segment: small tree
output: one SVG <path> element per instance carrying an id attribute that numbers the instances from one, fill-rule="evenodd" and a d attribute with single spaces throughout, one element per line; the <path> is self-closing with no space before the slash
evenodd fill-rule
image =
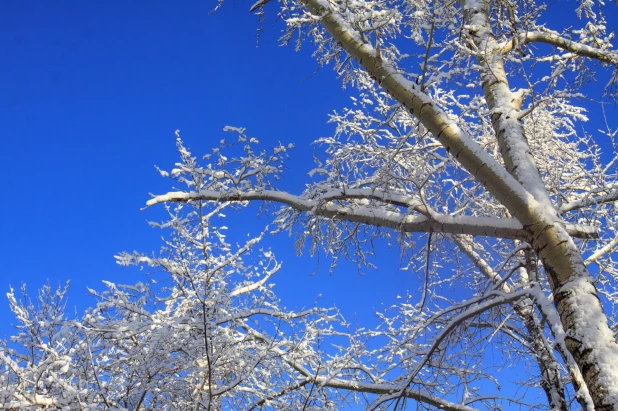
<path id="1" fill-rule="evenodd" d="M 224 234 L 226 227 L 216 223 L 231 204 L 219 204 L 207 208 L 204 201 L 197 201 L 165 207 L 170 219 L 164 223 L 151 225 L 170 231 L 159 257 L 124 253 L 116 257 L 120 265 L 147 264 L 157 275 L 157 280 L 131 285 L 120 285 L 107 282 L 107 291 L 90 291 L 99 302 L 81 318 L 70 321 L 64 312 L 67 286 L 56 291 L 48 286 L 41 290 L 35 302 L 31 302 L 23 288 L 23 299 L 18 300 L 13 290 L 8 294 L 11 308 L 19 322 L 11 343 L 0 346 L 0 403 L 3 409 L 57 408 L 80 409 L 248 409 L 266 404 L 277 409 L 301 409 L 306 401 L 308 409 L 334 409 L 329 396 L 320 397 L 321 388 L 315 388 L 313 395 L 308 393 L 311 386 L 296 380 L 293 366 L 299 361 L 310 364 L 317 359 L 315 350 L 321 339 L 329 337 L 331 324 L 340 320 L 336 311 L 314 308 L 298 311 L 285 310 L 273 292 L 269 279 L 282 268 L 270 250 L 254 250 L 263 239 L 264 233 L 239 245 L 232 245 Z M 179 140 L 178 147 L 182 160 L 173 172 L 175 179 L 190 188 L 198 189 L 212 178 L 196 168 L 195 159 Z"/>

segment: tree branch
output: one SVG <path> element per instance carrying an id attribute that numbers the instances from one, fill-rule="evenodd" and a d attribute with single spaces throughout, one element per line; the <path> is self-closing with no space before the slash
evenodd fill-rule
<path id="1" fill-rule="evenodd" d="M 329 203 L 330 200 L 344 200 L 361 198 L 360 194 L 343 195 L 337 190 L 336 194 L 332 193 L 313 199 L 273 190 L 257 190 L 244 192 L 236 190 L 224 192 L 204 190 L 199 192 L 172 192 L 162 195 L 156 196 L 147 202 L 147 207 L 166 202 L 215 201 L 237 202 L 250 201 L 270 201 L 288 205 L 296 210 L 310 213 L 316 216 L 336 219 L 342 221 L 357 222 L 379 227 L 384 227 L 405 232 L 431 232 L 483 236 L 531 241 L 530 235 L 516 219 L 489 217 L 457 216 L 455 217 L 432 213 L 411 216 L 407 214 L 374 207 L 357 205 L 342 205 Z M 564 227 L 570 235 L 580 238 L 597 238 L 596 228 L 565 223 Z M 420 210 L 425 208 L 411 200 L 404 201 L 404 196 L 392 194 L 388 202 L 411 205 Z M 385 197 L 372 196 L 379 200 Z M 369 194 L 365 197 L 373 198 Z"/>
<path id="2" fill-rule="evenodd" d="M 371 384 L 358 381 L 351 381 L 330 377 L 317 376 L 300 364 L 298 360 L 289 358 L 284 350 L 274 347 L 272 349 L 277 352 L 286 363 L 301 374 L 307 382 L 312 382 L 320 386 L 351 391 L 383 395 L 387 395 L 399 389 L 399 387 L 387 384 L 371 383 Z M 442 410 L 451 411 L 478 411 L 477 409 L 448 401 L 414 389 L 408 388 L 403 391 L 402 396 L 413 399 L 419 402 L 431 405 Z M 272 343 L 269 339 L 258 332 L 246 326 L 244 326 L 246 331 L 256 338 L 267 343 Z"/>
<path id="3" fill-rule="evenodd" d="M 382 403 L 392 400 L 398 400 L 402 398 L 405 392 L 421 370 L 441 344 L 455 328 L 465 321 L 490 309 L 497 306 L 513 302 L 528 296 L 528 290 L 520 290 L 510 294 L 506 294 L 501 292 L 496 292 L 497 297 L 480 303 L 458 315 L 451 320 L 441 329 L 441 333 L 434 339 L 431 345 L 422 358 L 415 366 L 414 371 L 406 378 L 406 383 L 395 391 L 391 391 L 380 398 L 370 405 L 369 410 L 376 410 Z"/>
<path id="4" fill-rule="evenodd" d="M 501 53 L 505 54 L 511 51 L 516 44 L 525 44 L 537 42 L 551 45 L 570 52 L 579 56 L 586 57 L 605 63 L 612 65 L 618 68 L 618 52 L 603 50 L 570 40 L 559 35 L 551 32 L 536 31 L 518 34 L 517 39 L 512 39 L 502 44 L 500 48 Z"/>
<path id="5" fill-rule="evenodd" d="M 564 204 L 560 207 L 560 212 L 565 213 L 571 211 L 576 210 L 593 205 L 600 204 L 617 201 L 618 199 L 618 189 L 615 189 L 608 194 L 596 197 L 592 197 L 586 198 L 579 200 L 574 201 Z"/>
<path id="6" fill-rule="evenodd" d="M 598 250 L 584 261 L 584 264 L 587 266 L 598 260 L 599 258 L 608 253 L 618 244 L 618 235 L 616 235 L 616 237 L 600 249 Z"/>

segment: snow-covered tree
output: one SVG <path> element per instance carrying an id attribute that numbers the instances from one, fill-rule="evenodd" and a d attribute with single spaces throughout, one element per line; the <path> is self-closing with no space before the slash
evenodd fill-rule
<path id="1" fill-rule="evenodd" d="M 602 1 L 565 2 L 464 0 L 457 2 L 366 0 L 260 0 L 250 8 L 263 19 L 271 13 L 286 22 L 282 42 L 313 48 L 319 64 L 332 64 L 345 85 L 354 90 L 350 107 L 335 110 L 330 119 L 336 127 L 335 135 L 316 139 L 316 167 L 309 172 L 310 180 L 295 193 L 282 191 L 276 186 L 292 144 L 261 151 L 243 128 L 225 127 L 232 135 L 198 162 L 179 141 L 181 161 L 171 172 L 159 172 L 187 186 L 152 198 L 147 205 L 165 204 L 170 220 L 156 226 L 172 230 L 160 255 L 120 254 L 120 264 L 145 264 L 166 274 L 156 281 L 129 286 L 109 284 L 107 292 L 92 291 L 100 303 L 84 316 L 70 321 L 63 312 L 64 290 L 43 289 L 36 305 L 9 292 L 9 300 L 20 325 L 12 341 L 0 347 L 0 403 L 6 408 L 42 407 L 152 409 L 341 409 L 352 401 L 373 410 L 415 408 L 456 410 L 553 409 L 618 410 L 617 277 L 617 145 L 610 121 L 604 131 L 588 129 L 586 122 L 591 97 L 616 99 L 618 59 Z M 244 206 L 251 202 L 276 203 L 267 232 L 295 235 L 298 249 L 328 254 L 335 266 L 339 258 L 380 270 L 380 255 L 370 259 L 375 241 L 384 241 L 400 250 L 405 268 L 420 275 L 420 287 L 404 293 L 397 304 L 379 313 L 379 326 L 354 329 L 333 310 L 314 308 L 299 311 L 283 309 L 268 281 L 280 268 L 271 250 L 256 250 L 264 235 L 233 246 L 218 221 L 226 208 Z M 530 370 L 524 381 L 501 381 L 501 370 L 514 366 Z M 577 25 L 565 28 L 554 13 L 571 8 Z M 531 403 L 528 385 L 544 391 L 546 404 Z M 500 387 L 517 383 L 522 389 L 513 395 L 500 393 Z M 602 91 L 593 85 L 596 80 L 607 84 Z"/>
<path id="2" fill-rule="evenodd" d="M 391 383 L 388 393 L 378 393 L 370 408 L 401 404 L 407 389 L 420 386 L 435 397 L 454 398 L 463 405 L 488 399 L 467 385 L 467 379 L 490 378 L 470 366 L 484 364 L 479 345 L 500 333 L 504 355 L 523 349 L 536 364 L 538 379 L 552 409 L 567 409 L 575 397 L 583 409 L 618 410 L 618 346 L 615 333 L 616 266 L 612 251 L 618 240 L 616 229 L 616 134 L 609 125 L 605 132 L 585 128 L 587 99 L 596 93 L 609 100 L 616 98 L 618 53 L 612 45 L 613 32 L 608 30 L 604 3 L 584 0 L 576 4 L 566 2 L 463 0 L 455 2 L 368 0 L 283 0 L 276 3 L 260 0 L 250 8 L 262 17 L 272 11 L 287 24 L 282 40 L 303 48 L 311 41 L 319 64 L 332 64 L 345 85 L 356 90 L 351 106 L 330 116 L 338 128 L 334 136 L 315 140 L 326 150 L 312 174 L 313 184 L 296 194 L 282 192 L 258 179 L 267 168 L 209 162 L 212 175 L 228 184 L 228 188 L 172 192 L 153 198 L 148 204 L 201 200 L 234 201 L 269 201 L 284 204 L 275 219 L 281 230 L 300 227 L 299 245 L 311 242 L 311 247 L 364 265 L 373 240 L 386 238 L 406 252 L 416 249 L 411 259 L 426 278 L 421 292 L 386 316 L 383 332 L 390 340 L 361 381 Z M 469 291 L 468 301 L 449 301 L 442 291 L 454 284 Z M 556 13 L 566 14 L 570 6 L 577 26 L 566 27 Z M 427 232 L 424 253 L 419 253 L 418 234 Z M 598 80 L 607 84 L 602 91 L 590 85 Z M 435 390 L 436 384 L 448 385 L 454 389 Z"/>
<path id="3" fill-rule="evenodd" d="M 108 284 L 104 292 L 91 291 L 99 303 L 82 317 L 71 319 L 64 310 L 67 287 L 56 290 L 47 285 L 32 302 L 23 287 L 21 299 L 12 289 L 8 295 L 11 308 L 17 320 L 16 333 L 9 342 L 0 346 L 0 408 L 5 409 L 205 409 L 209 410 L 262 408 L 265 403 L 272 409 L 307 409 L 315 410 L 333 409 L 332 395 L 322 395 L 323 388 L 298 380 L 294 366 L 301 362 L 310 366 L 323 360 L 316 352 L 317 346 L 332 334 L 332 324 L 341 320 L 336 311 L 312 307 L 299 311 L 284 309 L 273 292 L 270 280 L 282 267 L 271 250 L 257 249 L 265 234 L 234 245 L 225 234 L 226 227 L 218 223 L 231 205 L 222 203 L 209 207 L 199 201 L 165 207 L 170 217 L 167 222 L 152 225 L 170 232 L 158 257 L 125 252 L 116 257 L 120 265 L 144 264 L 152 268 L 150 281 L 129 285 Z M 196 168 L 195 159 L 179 140 L 178 147 L 182 160 L 171 174 L 191 189 L 199 189 L 212 177 Z"/>

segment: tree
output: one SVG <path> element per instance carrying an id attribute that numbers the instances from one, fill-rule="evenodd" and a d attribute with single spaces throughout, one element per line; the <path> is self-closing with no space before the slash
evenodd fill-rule
<path id="1" fill-rule="evenodd" d="M 34 303 L 22 288 L 23 299 L 18 300 L 13 290 L 8 294 L 11 307 L 19 323 L 11 344 L 0 345 L 0 403 L 3 409 L 35 409 L 39 408 L 74 409 L 257 409 L 267 400 L 272 407 L 298 409 L 333 409 L 331 403 L 318 397 L 309 400 L 288 385 L 303 387 L 307 382 L 288 381 L 287 370 L 299 357 L 311 363 L 317 357 L 313 349 L 320 339 L 330 334 L 330 323 L 341 321 L 336 311 L 316 308 L 294 311 L 282 308 L 268 281 L 282 267 L 269 249 L 254 250 L 264 237 L 264 233 L 235 246 L 227 241 L 224 226 L 217 224 L 231 204 L 219 204 L 207 210 L 200 201 L 194 204 L 166 207 L 170 221 L 151 225 L 171 231 L 158 257 L 134 253 L 122 253 L 116 257 L 120 265 L 146 264 L 164 277 L 133 285 L 107 283 L 108 289 L 102 292 L 89 290 L 99 303 L 81 318 L 69 319 L 64 311 L 67 286 L 54 291 L 49 285 L 40 291 Z M 178 147 L 182 160 L 178 165 L 182 175 L 178 180 L 190 187 L 203 185 L 204 175 L 195 171 L 195 160 L 178 139 Z M 287 393 L 283 404 L 280 397 Z"/>
<path id="2" fill-rule="evenodd" d="M 42 291 L 39 309 L 10 295 L 11 306 L 24 328 L 2 352 L 1 398 L 5 407 L 64 406 L 135 408 L 338 409 L 351 400 L 372 409 L 403 408 L 408 400 L 430 409 L 467 410 L 509 407 L 534 408 L 526 396 L 497 396 L 497 372 L 516 359 L 531 367 L 531 378 L 519 384 L 542 388 L 549 409 L 565 410 L 577 404 L 583 409 L 618 410 L 618 345 L 616 341 L 616 258 L 612 251 L 618 242 L 616 204 L 618 197 L 615 131 L 598 132 L 584 129 L 591 80 L 606 80 L 605 98 L 615 99 L 618 61 L 606 24 L 603 4 L 582 0 L 575 11 L 581 28 L 550 30 L 552 6 L 544 3 L 472 0 L 438 3 L 428 2 L 283 0 L 276 13 L 288 26 L 281 39 L 301 46 L 313 39 L 319 64 L 332 63 L 345 84 L 356 90 L 351 107 L 330 115 L 337 133 L 315 141 L 325 151 L 317 157 L 311 183 L 295 194 L 276 189 L 288 146 L 255 152 L 256 141 L 241 128 L 227 127 L 238 138 L 224 141 L 199 163 L 180 142 L 181 163 L 172 171 L 160 173 L 186 184 L 186 189 L 152 197 L 147 205 L 166 204 L 173 233 L 159 258 L 127 253 L 118 257 L 122 264 L 146 263 L 169 274 L 170 285 L 110 286 L 106 293 L 95 293 L 101 303 L 79 321 L 66 321 L 61 315 L 63 292 Z M 246 205 L 250 202 L 273 202 L 271 231 L 296 234 L 298 249 L 329 254 L 334 264 L 343 257 L 363 266 L 375 265 L 368 257 L 374 243 L 383 239 L 398 248 L 422 279 L 420 287 L 380 314 L 381 324 L 375 329 L 353 329 L 332 310 L 284 311 L 265 283 L 279 267 L 270 251 L 263 252 L 265 267 L 257 278 L 243 259 L 257 239 L 233 250 L 214 222 L 224 208 Z M 260 0 L 250 8 L 263 18 L 273 4 Z M 448 290 L 458 288 L 457 299 Z M 489 349 L 499 354 L 488 358 Z"/>
<path id="3" fill-rule="evenodd" d="M 451 243 L 470 261 L 500 295 L 528 295 L 511 301 L 517 320 L 516 335 L 523 335 L 541 370 L 540 382 L 553 409 L 567 408 L 563 379 L 553 352 L 558 350 L 583 408 L 618 409 L 618 354 L 613 317 L 607 318 L 607 310 L 613 314 L 615 265 L 610 252 L 616 243 L 615 131 L 596 136 L 576 130 L 586 117 L 581 106 L 589 80 L 606 77 L 606 96 L 615 99 L 618 55 L 611 43 L 614 34 L 607 31 L 602 2 L 581 1 L 576 10 L 582 28 L 551 30 L 548 4 L 530 1 L 392 2 L 388 1 L 336 2 L 303 0 L 280 2 L 278 14 L 288 25 L 282 41 L 303 44 L 307 36 L 316 44 L 316 59 L 323 64 L 332 63 L 345 83 L 359 90 L 353 108 L 331 117 L 338 127 L 336 137 L 317 140 L 327 147 L 325 165 L 313 171 L 323 177 L 297 197 L 248 182 L 241 168 L 220 177 L 229 180 L 230 189 L 167 193 L 148 202 L 202 200 L 231 201 L 273 201 L 287 205 L 277 221 L 285 228 L 304 219 L 305 233 L 331 253 L 347 255 L 363 264 L 363 247 L 379 234 L 375 227 L 388 227 L 404 249 L 410 245 L 408 232 L 428 232 L 427 253 L 441 251 L 437 244 Z M 441 334 L 393 395 L 378 400 L 396 402 L 448 335 Z M 480 301 L 478 291 L 469 304 L 493 306 L 491 292 Z M 426 309 L 427 295 L 437 293 L 428 280 L 419 309 Z M 262 15 L 268 0 L 260 0 L 250 8 Z M 553 332 L 553 343 L 548 343 L 547 328 Z M 601 149 L 601 145 L 610 149 L 610 158 Z"/>

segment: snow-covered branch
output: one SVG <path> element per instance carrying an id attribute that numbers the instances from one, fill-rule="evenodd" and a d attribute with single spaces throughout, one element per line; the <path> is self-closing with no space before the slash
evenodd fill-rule
<path id="1" fill-rule="evenodd" d="M 569 348 L 580 368 L 586 370 L 583 376 L 589 387 L 596 406 L 602 408 L 618 407 L 618 384 L 613 369 L 605 363 L 618 363 L 618 344 L 609 327 L 596 291 L 578 248 L 562 225 L 557 222 L 557 214 L 532 157 L 518 117 L 512 115 L 519 108 L 515 101 L 520 97 L 510 92 L 501 61 L 498 57 L 499 45 L 495 40 L 488 15 L 491 4 L 487 1 L 464 1 L 464 45 L 480 60 L 476 70 L 480 70 L 486 98 L 493 115 L 492 124 L 508 171 L 481 147 L 459 124 L 446 114 L 430 96 L 423 92 L 417 84 L 408 80 L 368 42 L 362 30 L 351 25 L 337 5 L 318 0 L 299 0 L 334 40 L 374 79 L 381 88 L 410 112 L 445 147 L 447 151 L 515 217 L 530 234 L 531 244 L 540 258 L 555 296 L 555 301 L 565 328 L 571 333 Z M 585 321 L 575 321 L 583 306 L 594 315 Z M 600 339 L 591 345 L 582 343 L 589 340 L 592 334 Z"/>
<path id="2" fill-rule="evenodd" d="M 414 216 L 394 211 L 389 211 L 374 207 L 358 205 L 340 205 L 327 202 L 331 200 L 342 200 L 372 197 L 367 195 L 353 194 L 349 196 L 338 191 L 336 195 L 331 193 L 316 199 L 302 197 L 279 191 L 265 190 L 243 192 L 236 190 L 221 192 L 204 190 L 199 192 L 172 192 L 162 195 L 156 196 L 147 202 L 147 206 L 168 202 L 215 201 L 225 202 L 268 201 L 275 202 L 287 205 L 298 211 L 308 212 L 314 215 L 344 221 L 357 222 L 380 227 L 385 227 L 406 232 L 429 232 L 474 235 L 503 238 L 530 240 L 528 234 L 517 220 L 505 218 L 462 216 L 449 216 L 432 213 L 427 216 L 421 215 Z M 570 224 L 564 224 L 565 228 L 571 236 L 582 238 L 597 238 L 596 229 L 592 227 Z M 396 197 L 398 202 L 403 200 Z"/>
<path id="3" fill-rule="evenodd" d="M 605 195 L 587 197 L 582 199 L 569 202 L 564 204 L 560 208 L 560 212 L 565 213 L 594 205 L 608 203 L 618 201 L 618 189 L 614 189 L 609 193 Z"/>
<path id="4" fill-rule="evenodd" d="M 322 387 L 327 387 L 349 391 L 375 394 L 382 395 L 389 395 L 399 387 L 389 384 L 371 383 L 370 384 L 357 381 L 345 380 L 336 377 L 316 375 L 308 369 L 296 358 L 290 358 L 284 350 L 277 349 L 289 366 L 296 370 L 307 380 Z M 403 397 L 413 399 L 421 403 L 437 407 L 449 411 L 479 411 L 475 408 L 452 402 L 408 387 L 400 393 Z M 268 338 L 253 330 L 249 329 L 247 330 L 257 338 L 268 342 Z"/>
<path id="5" fill-rule="evenodd" d="M 618 52 L 612 50 L 596 48 L 561 36 L 555 32 L 545 31 L 532 31 L 534 32 L 519 33 L 516 38 L 500 44 L 500 51 L 505 54 L 511 51 L 516 46 L 531 43 L 542 43 L 551 45 L 579 56 L 586 57 L 596 60 L 603 63 L 609 64 L 618 68 Z"/>
<path id="6" fill-rule="evenodd" d="M 403 397 L 405 392 L 421 370 L 444 341 L 456 327 L 460 326 L 463 322 L 480 314 L 496 306 L 514 302 L 529 295 L 528 290 L 519 290 L 509 294 L 497 293 L 495 297 L 487 296 L 488 300 L 474 305 L 449 321 L 441 330 L 440 334 L 433 340 L 420 361 L 415 366 L 411 373 L 406 376 L 406 382 L 396 391 L 391 391 L 377 399 L 368 409 L 375 410 L 382 404 L 388 401 L 398 400 Z"/>
<path id="7" fill-rule="evenodd" d="M 606 244 L 604 246 L 597 250 L 584 261 L 584 264 L 587 266 L 598 261 L 602 257 L 607 254 L 611 252 L 618 243 L 618 234 L 613 239 Z"/>

